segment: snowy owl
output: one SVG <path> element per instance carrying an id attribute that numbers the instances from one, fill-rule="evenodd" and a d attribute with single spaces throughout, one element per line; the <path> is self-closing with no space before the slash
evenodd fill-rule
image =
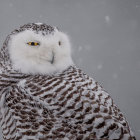
<path id="1" fill-rule="evenodd" d="M 57 28 L 43 23 L 30 23 L 20 27 L 9 34 L 6 39 L 0 52 L 0 118 L 2 131 L 4 140 L 116 140 L 133 140 L 135 138 L 125 118 L 122 113 L 114 103 L 114 102 L 108 93 L 93 79 L 86 74 L 80 69 L 76 67 L 71 58 L 71 45 L 68 36 Z"/>

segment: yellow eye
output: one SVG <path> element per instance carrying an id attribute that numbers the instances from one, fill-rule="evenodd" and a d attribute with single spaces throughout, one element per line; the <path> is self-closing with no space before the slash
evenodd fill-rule
<path id="1" fill-rule="evenodd" d="M 31 46 L 36 46 L 41 45 L 37 42 L 28 42 L 27 44 Z"/>

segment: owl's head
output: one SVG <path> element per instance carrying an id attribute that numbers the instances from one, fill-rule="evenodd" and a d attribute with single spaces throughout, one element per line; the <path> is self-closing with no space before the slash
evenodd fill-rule
<path id="1" fill-rule="evenodd" d="M 40 23 L 34 23 L 30 24 L 27 24 L 23 26 L 19 29 L 12 32 L 12 35 L 8 44 L 9 53 L 13 68 L 20 71 L 23 73 L 42 74 L 48 74 L 56 72 L 65 70 L 68 67 L 73 64 L 73 62 L 71 56 L 71 47 L 70 42 L 68 36 L 64 33 L 60 31 L 55 27 L 48 25 Z"/>

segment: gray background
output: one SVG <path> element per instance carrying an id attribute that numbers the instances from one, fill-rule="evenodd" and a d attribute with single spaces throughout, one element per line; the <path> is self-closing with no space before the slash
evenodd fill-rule
<path id="1" fill-rule="evenodd" d="M 19 26 L 29 22 L 44 22 L 49 24 L 58 26 L 62 30 L 66 32 L 70 35 L 72 43 L 73 49 L 73 58 L 76 64 L 81 68 L 88 74 L 93 77 L 102 84 L 105 89 L 109 92 L 119 107 L 124 113 L 132 128 L 137 138 L 140 139 L 140 120 L 139 122 L 140 114 L 140 46 L 140 0 L 0 0 L 0 44 L 1 46 L 7 34 L 14 29 Z"/>

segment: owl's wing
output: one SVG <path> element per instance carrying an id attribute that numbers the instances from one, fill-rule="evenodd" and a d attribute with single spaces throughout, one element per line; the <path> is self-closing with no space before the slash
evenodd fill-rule
<path id="1" fill-rule="evenodd" d="M 133 133 L 129 127 L 128 123 L 125 118 L 121 111 L 119 109 L 115 104 L 113 100 L 110 96 L 103 88 L 100 84 L 93 79 L 88 76 L 89 75 L 83 74 L 81 77 L 82 80 L 81 85 L 82 93 L 85 97 L 85 100 L 87 100 L 91 103 L 89 104 L 91 105 L 83 107 L 86 108 L 83 110 L 88 112 L 87 113 L 88 115 L 85 115 L 85 124 L 90 125 L 88 124 L 93 123 L 93 127 L 95 133 L 96 131 L 97 138 L 119 139 L 125 139 L 123 140 L 130 139 L 135 139 Z M 91 112 L 91 108 L 93 111 L 92 115 Z"/>
<path id="2" fill-rule="evenodd" d="M 16 85 L 13 85 L 8 89 L 4 91 L 3 91 L 1 99 L 1 112 L 2 114 L 1 123 L 3 134 L 3 138 L 7 140 L 24 139 L 28 139 L 33 140 L 41 138 L 43 139 L 45 135 L 49 133 L 53 127 L 55 120 L 51 113 L 40 101 L 36 100 L 30 96 L 26 90 Z"/>

